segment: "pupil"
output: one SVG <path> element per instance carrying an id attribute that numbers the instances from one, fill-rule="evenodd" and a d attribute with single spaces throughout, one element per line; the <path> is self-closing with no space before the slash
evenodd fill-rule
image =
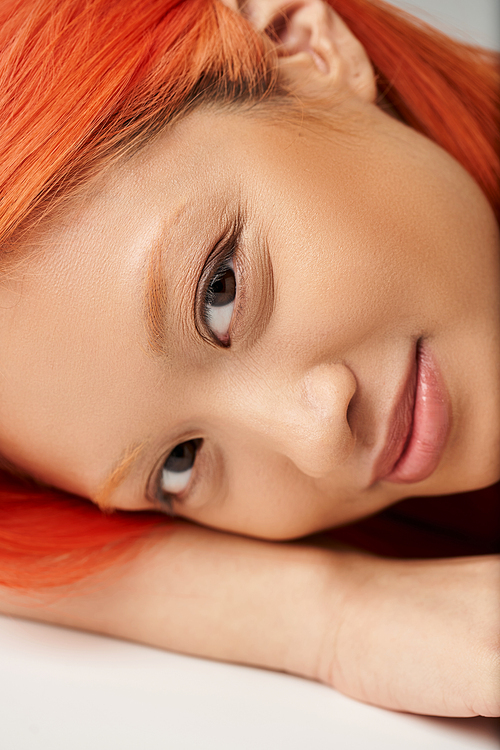
<path id="1" fill-rule="evenodd" d="M 230 268 L 226 268 L 213 282 L 210 288 L 213 298 L 210 303 L 216 307 L 228 305 L 234 301 L 236 293 L 236 281 L 234 271 Z"/>
<path id="2" fill-rule="evenodd" d="M 182 472 L 187 471 L 193 467 L 196 455 L 197 446 L 195 441 L 191 440 L 178 445 L 172 450 L 165 463 L 165 468 L 171 472 Z"/>

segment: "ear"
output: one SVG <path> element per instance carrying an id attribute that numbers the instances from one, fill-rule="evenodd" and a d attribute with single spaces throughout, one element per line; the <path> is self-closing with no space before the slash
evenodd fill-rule
<path id="1" fill-rule="evenodd" d="M 366 102 L 374 102 L 376 97 L 376 79 L 371 63 L 364 48 L 337 13 L 324 0 L 222 0 L 225 4 L 240 12 L 258 31 L 266 33 L 275 44 L 288 78 L 315 88 L 322 85 L 346 91 Z"/>

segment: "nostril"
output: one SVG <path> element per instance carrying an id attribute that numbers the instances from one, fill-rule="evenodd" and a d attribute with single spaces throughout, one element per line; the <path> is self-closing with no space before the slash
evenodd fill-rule
<path id="1" fill-rule="evenodd" d="M 354 416 L 357 404 L 357 390 L 352 395 L 347 406 L 346 417 L 347 422 L 351 430 L 353 429 Z"/>

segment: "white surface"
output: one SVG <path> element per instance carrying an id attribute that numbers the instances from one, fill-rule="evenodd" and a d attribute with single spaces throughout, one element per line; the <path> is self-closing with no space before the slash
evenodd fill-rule
<path id="1" fill-rule="evenodd" d="M 83 633 L 0 617 L 0 749 L 5 750 L 206 750 L 424 750 L 491 750 L 499 747 L 496 719 L 433 719 L 394 713 L 357 703 L 324 686 L 282 674 L 196 659 Z"/>

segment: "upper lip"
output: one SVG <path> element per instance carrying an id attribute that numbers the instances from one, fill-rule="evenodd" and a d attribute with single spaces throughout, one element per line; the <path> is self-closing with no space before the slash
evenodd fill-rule
<path id="1" fill-rule="evenodd" d="M 395 399 L 387 425 L 385 438 L 383 447 L 375 460 L 370 484 L 373 484 L 389 474 L 401 456 L 410 438 L 413 424 L 417 382 L 417 353 L 413 349 L 413 355 L 406 373 Z"/>

